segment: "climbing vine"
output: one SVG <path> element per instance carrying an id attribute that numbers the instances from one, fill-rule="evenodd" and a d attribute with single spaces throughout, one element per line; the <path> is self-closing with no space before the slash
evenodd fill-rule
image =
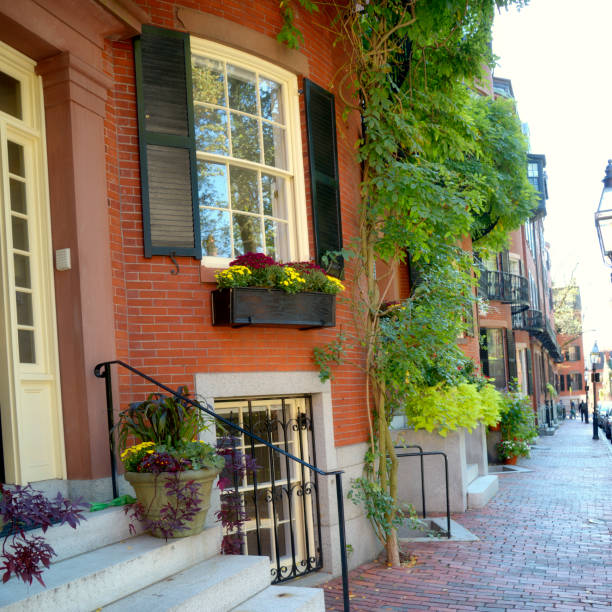
<path id="1" fill-rule="evenodd" d="M 370 437 L 364 477 L 357 481 L 354 497 L 364 503 L 378 536 L 385 543 L 388 564 L 399 565 L 396 529 L 402 517 L 397 501 L 398 464 L 389 427 L 391 418 L 401 410 L 414 426 L 442 431 L 496 419 L 499 397 L 473 372 L 473 365 L 459 350 L 455 339 L 473 328 L 474 268 L 469 237 L 476 252 L 493 252 L 505 247 L 509 234 L 528 218 L 537 201 L 526 176 L 526 143 L 512 102 L 486 95 L 488 70 L 494 64 L 490 49 L 491 27 L 495 8 L 524 4 L 519 0 L 381 0 L 360 3 L 333 1 L 325 5 L 336 11 L 332 23 L 339 44 L 348 52 L 347 62 L 334 80 L 334 91 L 346 107 L 345 114 L 360 113 L 362 129 L 357 151 L 362 170 L 358 236 L 344 252 L 354 278 L 351 306 L 360 335 L 353 342 L 364 348 Z M 410 298 L 397 305 L 386 304 L 392 275 L 410 257 L 412 280 L 418 279 Z M 471 409 L 476 403 L 484 407 L 480 413 Z"/>

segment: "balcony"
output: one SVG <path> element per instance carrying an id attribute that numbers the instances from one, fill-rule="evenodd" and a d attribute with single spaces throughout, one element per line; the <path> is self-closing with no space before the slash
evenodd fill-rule
<path id="1" fill-rule="evenodd" d="M 512 305 L 511 309 L 513 314 L 519 313 L 528 309 L 529 305 L 529 298 L 528 283 L 525 277 L 501 271 L 486 270 L 481 270 L 479 282 L 479 295 L 485 299 L 498 301 Z"/>
<path id="2" fill-rule="evenodd" d="M 513 329 L 527 331 L 531 334 L 534 335 L 541 333 L 545 328 L 543 316 L 540 311 L 532 309 L 527 309 L 512 315 L 512 325 Z"/>
<path id="3" fill-rule="evenodd" d="M 542 331 L 534 333 L 534 335 L 538 341 L 539 340 L 555 362 L 559 363 L 563 361 L 563 356 L 556 339 L 556 334 L 553 327 L 548 319 L 545 319 Z"/>

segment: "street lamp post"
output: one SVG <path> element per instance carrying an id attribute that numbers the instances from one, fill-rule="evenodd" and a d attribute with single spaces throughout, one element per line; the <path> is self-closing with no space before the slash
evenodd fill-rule
<path id="1" fill-rule="evenodd" d="M 590 358 L 592 369 L 593 400 L 594 401 L 593 412 L 593 440 L 599 440 L 598 431 L 597 402 L 596 384 L 598 375 L 596 371 L 599 365 L 600 354 L 596 341 L 591 352 Z"/>
<path id="2" fill-rule="evenodd" d="M 612 160 L 608 160 L 604 179 L 602 181 L 604 185 L 598 208 L 595 214 L 595 224 L 602 256 L 605 264 L 612 267 Z"/>

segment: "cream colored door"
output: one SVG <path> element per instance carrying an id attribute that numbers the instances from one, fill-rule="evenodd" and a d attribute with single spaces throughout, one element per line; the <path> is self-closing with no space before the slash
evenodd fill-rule
<path id="1" fill-rule="evenodd" d="M 42 93 L 40 79 L 34 74 L 34 63 L 5 45 L 0 45 L 0 301 L 2 317 L 0 321 L 0 420 L 2 429 L 5 482 L 22 483 L 65 477 L 55 321 L 52 257 L 44 143 Z"/>

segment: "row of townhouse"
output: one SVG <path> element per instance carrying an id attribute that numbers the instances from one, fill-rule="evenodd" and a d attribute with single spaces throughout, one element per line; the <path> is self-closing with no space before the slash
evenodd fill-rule
<path id="1" fill-rule="evenodd" d="M 132 372 L 113 366 L 113 383 L 106 392 L 93 367 L 102 362 L 120 360 L 173 388 L 184 385 L 211 404 L 215 411 L 326 471 L 345 470 L 345 483 L 362 473 L 368 433 L 362 354 L 354 348 L 329 382 L 321 382 L 312 349 L 334 340 L 337 329 L 314 325 L 262 327 L 245 322 L 237 326 L 214 325 L 211 297 L 215 273 L 238 255 L 256 250 L 284 261 L 316 260 L 348 243 L 357 233 L 360 169 L 354 153 L 361 126 L 356 112 L 345 119 L 329 87 L 345 60 L 330 31 L 301 19 L 304 44 L 299 50 L 283 47 L 274 38 L 283 23 L 277 0 L 239 3 L 208 0 L 24 0 L 0 3 L 0 248 L 2 252 L 0 342 L 0 483 L 38 483 L 39 487 L 96 502 L 110 497 L 107 397 L 112 393 L 117 410 L 153 391 L 151 384 Z M 531 220 L 512 235 L 510 250 L 485 263 L 479 291 L 489 302 L 488 311 L 474 312 L 475 332 L 458 340 L 463 349 L 502 390 L 515 378 L 531 398 L 541 424 L 550 420 L 546 383 L 554 381 L 553 366 L 561 357 L 553 329 L 548 256 L 542 228 L 546 197 L 545 157 L 530 154 L 528 172 L 542 198 Z M 331 479 L 312 480 L 298 465 L 274 459 L 265 448 L 251 447 L 262 469 L 257 479 L 245 477 L 239 485 L 246 515 L 243 552 L 270 556 L 274 580 L 321 568 L 340 571 L 336 490 Z M 362 509 L 349 503 L 345 514 L 352 566 L 372 558 L 381 548 Z M 404 266 L 396 270 L 388 300 L 409 297 L 409 270 Z M 334 326 L 349 330 L 354 324 L 348 305 L 338 301 Z M 472 440 L 479 474 L 487 475 L 486 453 L 482 458 L 484 431 Z M 349 292 L 353 275 L 349 264 L 345 272 Z M 287 483 L 279 497 L 277 482 Z M 319 21 L 330 18 L 323 7 Z"/>
<path id="2" fill-rule="evenodd" d="M 478 290 L 481 297 L 487 301 L 478 314 L 480 342 L 480 357 L 482 373 L 492 379 L 499 390 L 510 389 L 516 382 L 520 391 L 529 396 L 540 427 L 550 426 L 556 415 L 553 409 L 554 400 L 547 386 L 558 387 L 557 366 L 564 358 L 558 343 L 555 329 L 550 256 L 544 236 L 543 221 L 546 215 L 546 202 L 548 198 L 547 178 L 545 173 L 546 159 L 544 155 L 529 153 L 527 163 L 527 177 L 539 194 L 539 203 L 530 219 L 520 228 L 512 232 L 508 249 L 482 262 L 482 269 Z M 511 82 L 507 79 L 493 77 L 493 90 L 495 95 L 514 98 Z"/>

